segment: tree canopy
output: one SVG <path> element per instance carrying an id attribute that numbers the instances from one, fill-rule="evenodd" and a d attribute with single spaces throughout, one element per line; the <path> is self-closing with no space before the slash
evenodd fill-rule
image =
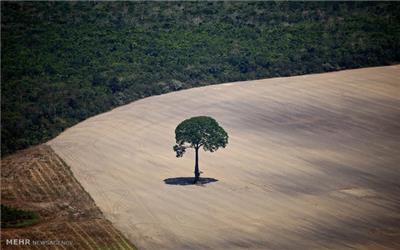
<path id="1" fill-rule="evenodd" d="M 173 149 L 176 153 L 176 157 L 182 157 L 185 152 L 187 148 L 194 148 L 195 152 L 195 174 L 194 183 L 198 183 L 200 175 L 199 166 L 199 148 L 203 147 L 204 150 L 212 152 L 217 151 L 219 147 L 225 148 L 228 143 L 228 135 L 224 129 L 220 126 L 216 120 L 210 117 L 206 116 L 198 116 L 185 120 L 179 124 L 175 130 L 176 145 L 174 145 Z"/>
<path id="2" fill-rule="evenodd" d="M 193 87 L 219 83 L 332 71 L 360 67 L 395 64 L 400 62 L 400 2 L 235 2 L 147 2 L 51 1 L 45 2 L 23 1 L 1 1 L 1 139 L 1 151 L 2 155 L 51 139 L 67 128 L 89 117 L 109 110 L 113 108 L 145 97 Z"/>
<path id="3" fill-rule="evenodd" d="M 219 147 L 225 148 L 228 142 L 228 135 L 222 127 L 218 123 L 215 119 L 205 116 L 199 116 L 197 117 L 193 117 L 184 121 L 178 125 L 175 131 L 176 139 L 176 143 L 177 143 L 174 147 L 177 157 L 182 157 L 185 152 L 186 148 L 198 148 L 202 147 L 206 151 L 215 152 Z"/>

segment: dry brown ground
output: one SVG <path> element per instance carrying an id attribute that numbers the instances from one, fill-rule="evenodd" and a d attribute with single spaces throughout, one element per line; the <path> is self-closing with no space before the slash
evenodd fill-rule
<path id="1" fill-rule="evenodd" d="M 135 249 L 104 217 L 101 212 L 90 197 L 83 189 L 73 176 L 68 166 L 46 145 L 40 145 L 17 153 L 2 160 L 1 167 L 1 203 L 27 210 L 36 211 L 40 216 L 40 222 L 32 226 L 17 229 L 7 228 L 1 229 L 1 249 L 130 249 Z M 54 240 L 65 241 L 63 245 L 54 246 L 50 245 L 44 246 L 35 246 L 31 245 L 22 247 L 6 245 L 6 239 L 14 239 L 17 238 L 45 241 L 46 240 Z M 67 240 L 73 244 L 68 245 Z"/>
<path id="2" fill-rule="evenodd" d="M 54 150 L 70 166 L 76 177 L 93 198 L 108 219 L 141 249 L 396 249 L 400 248 L 400 65 L 302 76 L 233 83 L 197 88 L 144 99 L 89 119 L 67 130 L 49 143 Z M 163 180 L 167 178 L 191 176 L 193 171 L 193 152 L 189 151 L 182 159 L 177 159 L 172 149 L 175 126 L 183 120 L 194 115 L 209 115 L 217 119 L 230 135 L 228 148 L 212 153 L 200 152 L 200 167 L 205 176 L 220 180 L 203 186 L 166 185 Z"/>

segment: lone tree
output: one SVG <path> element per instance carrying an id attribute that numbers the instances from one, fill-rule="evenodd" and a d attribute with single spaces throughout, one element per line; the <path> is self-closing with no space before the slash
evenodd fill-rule
<path id="1" fill-rule="evenodd" d="M 218 123 L 215 119 L 205 116 L 200 116 L 196 117 L 193 117 L 182 122 L 176 127 L 175 131 L 176 145 L 172 148 L 176 153 L 176 157 L 182 157 L 185 152 L 187 148 L 195 148 L 195 168 L 194 172 L 195 176 L 194 183 L 198 181 L 200 176 L 198 160 L 199 160 L 199 148 L 202 147 L 206 151 L 214 152 L 220 147 L 225 148 L 228 142 L 228 135 L 222 127 Z"/>

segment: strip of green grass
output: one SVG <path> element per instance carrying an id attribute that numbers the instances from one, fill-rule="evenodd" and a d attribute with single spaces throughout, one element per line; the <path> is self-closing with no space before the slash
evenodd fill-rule
<path id="1" fill-rule="evenodd" d="M 39 222 L 39 216 L 36 212 L 30 211 L 26 211 L 10 207 L 2 204 L 1 207 L 1 227 L 4 228 L 10 228 L 10 227 L 14 228 L 30 226 L 35 224 Z"/>

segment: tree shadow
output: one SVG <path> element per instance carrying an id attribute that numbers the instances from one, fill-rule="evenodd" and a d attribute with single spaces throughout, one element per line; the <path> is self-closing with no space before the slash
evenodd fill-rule
<path id="1" fill-rule="evenodd" d="M 200 177 L 197 183 L 194 183 L 194 177 L 176 177 L 174 178 L 170 178 L 164 179 L 165 184 L 172 185 L 202 185 L 214 182 L 217 182 L 218 180 L 214 178 L 206 178 Z"/>

